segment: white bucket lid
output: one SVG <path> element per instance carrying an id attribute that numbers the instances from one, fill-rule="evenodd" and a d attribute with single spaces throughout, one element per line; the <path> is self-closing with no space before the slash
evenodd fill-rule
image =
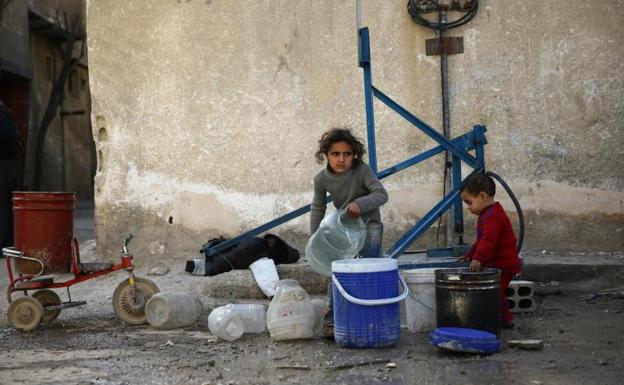
<path id="1" fill-rule="evenodd" d="M 331 265 L 332 271 L 334 273 L 356 273 L 379 272 L 398 270 L 398 264 L 396 259 L 390 258 L 361 258 L 357 259 L 349 259 L 333 261 Z"/>

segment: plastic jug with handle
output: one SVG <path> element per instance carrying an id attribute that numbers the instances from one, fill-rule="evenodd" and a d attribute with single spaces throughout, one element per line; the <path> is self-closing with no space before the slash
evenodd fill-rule
<path id="1" fill-rule="evenodd" d="M 323 219 L 317 231 L 313 234 L 309 240 L 305 250 L 306 258 L 313 270 L 322 275 L 329 277 L 331 276 L 331 263 L 336 260 L 353 258 L 356 257 L 364 245 L 366 240 L 366 226 L 361 218 L 354 219 L 347 216 L 345 208 L 331 213 Z"/>

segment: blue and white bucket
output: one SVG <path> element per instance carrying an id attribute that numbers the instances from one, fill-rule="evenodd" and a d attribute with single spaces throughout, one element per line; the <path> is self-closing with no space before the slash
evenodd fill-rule
<path id="1" fill-rule="evenodd" d="M 398 272 L 398 265 L 396 259 L 386 258 L 363 258 L 332 261 L 333 302 L 334 322 L 334 335 L 336 343 L 343 347 L 354 348 L 373 348 L 393 346 L 397 344 L 401 335 L 399 303 L 408 296 L 409 290 L 405 282 Z M 399 295 L 399 281 L 403 288 L 403 293 Z"/>

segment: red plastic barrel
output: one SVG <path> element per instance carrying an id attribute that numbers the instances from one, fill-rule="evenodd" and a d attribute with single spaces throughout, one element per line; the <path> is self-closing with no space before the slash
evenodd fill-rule
<path id="1" fill-rule="evenodd" d="M 71 261 L 71 244 L 73 237 L 73 225 L 75 201 L 75 193 L 59 192 L 13 192 L 14 228 L 14 244 L 16 249 L 22 252 L 27 256 L 37 258 L 44 263 L 44 274 L 61 273 L 66 273 L 70 271 Z M 17 259 L 15 265 L 18 272 L 24 274 L 36 274 L 40 272 L 41 265 L 35 262 Z"/>

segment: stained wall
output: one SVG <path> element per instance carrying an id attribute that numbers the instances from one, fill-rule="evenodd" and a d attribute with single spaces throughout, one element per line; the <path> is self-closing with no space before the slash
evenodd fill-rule
<path id="1" fill-rule="evenodd" d="M 362 72 L 357 65 L 355 2 L 324 0 L 273 0 L 269 1 L 173 0 L 115 2 L 88 0 L 87 19 L 93 130 L 99 164 L 95 178 L 96 228 L 100 254 L 116 252 L 124 231 L 136 234 L 135 249 L 153 257 L 193 255 L 210 236 L 234 236 L 310 202 L 313 176 L 320 168 L 313 157 L 319 136 L 329 127 L 346 126 L 365 138 Z M 624 246 L 624 137 L 621 123 L 624 117 L 624 49 L 622 45 L 624 2 L 484 0 L 475 19 L 449 34 L 463 37 L 465 53 L 449 57 L 452 136 L 467 132 L 475 124 L 487 125 L 486 159 L 488 167 L 504 177 L 516 192 L 526 213 L 526 248 L 557 250 L 621 250 Z M 363 22 L 370 28 L 374 84 L 432 126 L 442 128 L 439 57 L 425 55 L 425 40 L 436 37 L 435 33 L 412 22 L 403 1 L 364 1 Z M 387 247 L 422 216 L 441 198 L 443 159 L 437 158 L 384 180 L 391 199 L 382 209 Z M 379 103 L 375 104 L 379 169 L 383 169 L 435 145 L 430 139 Z M 307 215 L 274 230 L 301 249 L 307 237 Z M 431 229 L 414 247 L 436 246 L 436 228 Z M 473 218 L 467 218 L 467 241 L 473 237 Z M 500 199 L 516 220 L 510 202 L 501 192 Z"/>

